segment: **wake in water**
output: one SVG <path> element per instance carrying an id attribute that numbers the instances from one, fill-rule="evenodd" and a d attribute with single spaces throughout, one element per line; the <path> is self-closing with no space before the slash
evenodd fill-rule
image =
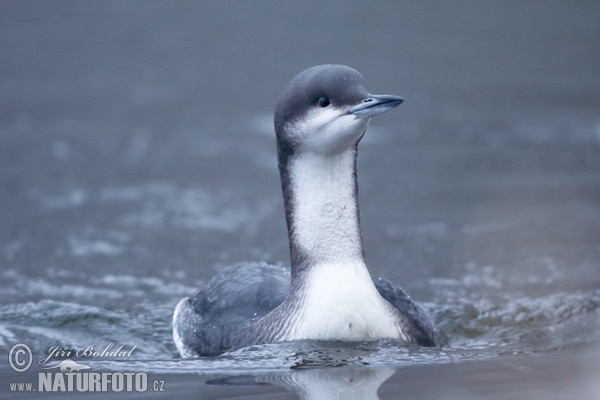
<path id="1" fill-rule="evenodd" d="M 485 269 L 471 268 L 462 280 L 431 280 L 433 302 L 423 304 L 434 318 L 441 342 L 439 348 L 427 349 L 386 341 L 353 343 L 303 342 L 253 346 L 218 357 L 186 361 L 178 360 L 171 340 L 169 323 L 172 307 L 181 296 L 194 290 L 198 282 L 190 284 L 182 274 L 173 274 L 165 278 L 107 274 L 90 279 L 83 284 L 68 270 L 53 269 L 44 276 L 30 278 L 15 270 L 4 270 L 0 275 L 3 280 L 13 282 L 3 290 L 0 311 L 0 351 L 7 351 L 13 343 L 22 342 L 29 344 L 35 354 L 45 355 L 52 346 L 77 349 L 92 345 L 101 347 L 113 342 L 127 348 L 136 347 L 130 360 L 96 360 L 99 366 L 122 369 L 167 370 L 171 372 L 210 371 L 216 372 L 248 370 L 295 369 L 346 365 L 351 366 L 398 366 L 422 363 L 442 363 L 459 360 L 485 358 L 501 355 L 557 350 L 589 344 L 589 331 L 598 331 L 600 318 L 600 289 L 553 293 L 534 298 L 518 292 L 492 291 L 490 287 L 507 285 Z"/>

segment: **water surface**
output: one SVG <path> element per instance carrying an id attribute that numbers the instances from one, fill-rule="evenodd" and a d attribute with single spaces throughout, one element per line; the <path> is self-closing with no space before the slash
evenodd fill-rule
<path id="1" fill-rule="evenodd" d="M 356 398 L 441 395 L 429 378 L 443 383 L 448 398 L 500 396 L 533 398 L 584 397 L 598 389 L 591 376 L 597 371 L 600 318 L 600 58 L 598 54 L 600 7 L 590 2 L 546 3 L 416 2 L 386 3 L 334 2 L 313 4 L 202 2 L 113 2 L 5 2 L 0 8 L 0 278 L 0 354 L 19 341 L 29 345 L 37 361 L 53 346 L 102 348 L 112 343 L 135 349 L 129 359 L 84 359 L 97 370 L 145 371 L 166 381 L 168 390 L 184 397 L 257 396 L 318 398 L 352 391 Z M 174 305 L 227 265 L 246 260 L 287 263 L 287 242 L 271 122 L 273 105 L 286 82 L 304 67 L 327 62 L 347 63 L 362 72 L 371 91 L 398 94 L 408 99 L 401 107 L 373 121 L 360 149 L 358 166 L 364 247 L 371 272 L 399 283 L 432 314 L 440 339 L 439 349 L 420 349 L 389 343 L 299 343 L 251 347 L 219 358 L 180 360 L 172 342 L 169 323 Z M 19 375 L 2 364 L 2 393 Z"/>

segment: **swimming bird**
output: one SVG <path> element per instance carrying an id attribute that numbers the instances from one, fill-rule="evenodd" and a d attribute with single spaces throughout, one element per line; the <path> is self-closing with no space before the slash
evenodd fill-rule
<path id="1" fill-rule="evenodd" d="M 279 167 L 288 233 L 291 269 L 262 263 L 246 263 L 230 267 L 213 278 L 194 295 L 182 299 L 176 306 L 173 317 L 173 336 L 177 349 L 183 357 L 212 356 L 251 345 L 300 340 L 360 341 L 387 338 L 428 346 L 435 346 L 434 328 L 425 313 L 401 288 L 382 278 L 372 279 L 365 263 L 359 223 L 356 170 L 357 147 L 372 117 L 392 109 L 404 101 L 398 96 L 369 94 L 360 73 L 345 65 L 321 65 L 304 70 L 294 77 L 284 89 L 276 105 L 274 119 Z"/>

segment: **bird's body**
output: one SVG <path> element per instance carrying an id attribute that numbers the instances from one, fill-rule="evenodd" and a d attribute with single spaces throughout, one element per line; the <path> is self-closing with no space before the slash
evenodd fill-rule
<path id="1" fill-rule="evenodd" d="M 403 101 L 400 97 L 385 95 L 368 95 L 361 74 L 349 67 L 337 65 L 325 65 L 307 69 L 295 77 L 284 90 L 275 110 L 275 125 L 279 163 L 290 246 L 291 271 L 264 264 L 244 264 L 231 268 L 214 278 L 194 296 L 182 299 L 177 306 L 173 318 L 173 336 L 178 349 L 183 356 L 214 355 L 253 344 L 309 339 L 324 340 L 366 340 L 389 338 L 430 346 L 435 344 L 433 327 L 421 309 L 399 288 L 385 280 L 372 280 L 364 261 L 360 231 L 356 176 L 357 145 L 365 132 L 371 117 L 395 107 Z"/>

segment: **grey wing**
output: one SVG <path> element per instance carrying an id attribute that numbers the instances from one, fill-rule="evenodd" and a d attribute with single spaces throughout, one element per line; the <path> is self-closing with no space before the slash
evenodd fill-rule
<path id="1" fill-rule="evenodd" d="M 384 278 L 375 278 L 374 282 L 377 289 L 382 296 L 397 309 L 403 322 L 406 330 L 412 341 L 422 346 L 431 347 L 435 346 L 435 331 L 432 323 L 423 309 L 415 303 L 403 289 Z"/>
<path id="2" fill-rule="evenodd" d="M 290 282 L 289 269 L 264 263 L 248 263 L 230 267 L 210 280 L 204 287 L 191 297 L 182 299 L 176 309 L 173 321 L 173 333 L 175 342 L 182 356 L 207 355 L 218 355 L 235 347 L 252 344 L 252 338 L 248 338 L 249 343 L 240 343 L 240 335 L 245 336 L 238 331 L 244 324 L 262 317 L 283 302 L 289 290 Z"/>

